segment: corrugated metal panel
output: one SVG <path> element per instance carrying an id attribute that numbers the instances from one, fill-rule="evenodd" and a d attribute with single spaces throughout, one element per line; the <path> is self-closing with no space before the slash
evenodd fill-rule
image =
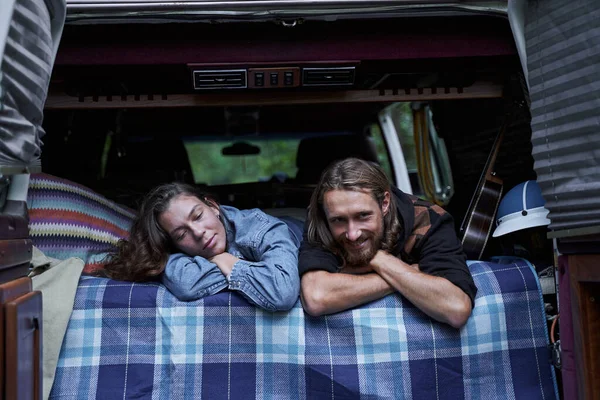
<path id="1" fill-rule="evenodd" d="M 532 119 L 531 124 L 534 165 L 551 220 L 550 230 L 560 230 L 587 227 L 600 225 L 600 23 L 600 0 L 569 1 L 565 0 L 529 1 L 525 32 L 529 77 Z"/>
<path id="2" fill-rule="evenodd" d="M 44 133 L 42 128 L 43 110 L 52 68 L 65 15 L 65 7 L 64 0 L 13 0 L 5 2 L 0 9 L 5 17 L 0 22 L 0 40 L 4 44 L 0 58 L 0 173 L 12 172 L 11 168 L 20 167 L 39 168 L 39 158 L 41 151 L 41 137 Z"/>

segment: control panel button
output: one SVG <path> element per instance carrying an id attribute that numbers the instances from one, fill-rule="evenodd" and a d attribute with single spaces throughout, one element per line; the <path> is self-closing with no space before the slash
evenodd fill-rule
<path id="1" fill-rule="evenodd" d="M 264 86 L 264 73 L 260 72 L 256 72 L 254 75 L 254 85 L 257 86 Z"/>
<path id="2" fill-rule="evenodd" d="M 285 72 L 284 75 L 284 85 L 288 86 L 292 86 L 293 84 L 293 72 Z"/>
<path id="3" fill-rule="evenodd" d="M 270 82 L 271 86 L 278 86 L 279 78 L 279 74 L 276 72 L 272 72 L 274 73 L 270 73 Z"/>

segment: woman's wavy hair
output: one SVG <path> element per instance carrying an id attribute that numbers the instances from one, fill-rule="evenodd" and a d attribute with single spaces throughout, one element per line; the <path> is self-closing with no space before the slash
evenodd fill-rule
<path id="1" fill-rule="evenodd" d="M 376 164 L 356 158 L 349 158 L 332 163 L 322 174 L 320 180 L 311 197 L 308 213 L 308 241 L 319 245 L 335 254 L 339 254 L 335 239 L 331 234 L 323 206 L 324 195 L 329 191 L 336 190 L 367 191 L 382 208 L 385 192 L 390 192 L 390 205 L 388 213 L 384 217 L 384 235 L 382 241 L 382 249 L 390 251 L 397 241 L 400 229 L 400 225 L 397 214 L 396 200 L 391 190 L 391 186 L 383 170 Z"/>
<path id="2" fill-rule="evenodd" d="M 170 236 L 159 224 L 158 219 L 161 214 L 167 210 L 171 200 L 180 195 L 194 196 L 209 206 L 219 205 L 210 196 L 191 185 L 176 182 L 161 185 L 155 188 L 148 193 L 141 204 L 139 212 L 131 227 L 129 239 L 120 240 L 117 245 L 118 251 L 110 255 L 104 260 L 105 266 L 98 274 L 114 279 L 138 282 L 155 280 L 164 271 L 169 255 L 175 251 Z"/>

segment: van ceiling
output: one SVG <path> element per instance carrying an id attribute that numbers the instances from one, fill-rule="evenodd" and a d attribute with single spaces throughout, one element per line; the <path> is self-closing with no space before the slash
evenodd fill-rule
<path id="1" fill-rule="evenodd" d="M 349 65 L 357 67 L 353 90 L 429 88 L 467 88 L 478 82 L 490 82 L 494 85 L 502 85 L 508 75 L 521 69 L 507 19 L 487 17 L 454 17 L 393 20 L 373 20 L 325 22 L 311 21 L 293 28 L 287 28 L 270 23 L 242 23 L 221 25 L 193 24 L 169 24 L 159 25 L 131 24 L 66 26 L 56 61 L 50 88 L 50 96 L 62 94 L 81 98 L 92 96 L 163 95 L 194 93 L 191 68 L 221 69 L 289 66 L 299 68 Z M 396 101 L 388 98 L 374 101 Z"/>
<path id="2" fill-rule="evenodd" d="M 516 53 L 508 20 L 486 17 L 457 17 L 453 18 L 439 18 L 387 20 L 340 21 L 335 23 L 309 22 L 289 29 L 270 23 L 245 23 L 217 25 L 175 23 L 162 25 L 126 24 L 77 26 L 66 25 L 55 65 L 117 65 L 210 63 L 295 62 L 321 61 L 441 59 L 470 57 L 508 56 Z"/>

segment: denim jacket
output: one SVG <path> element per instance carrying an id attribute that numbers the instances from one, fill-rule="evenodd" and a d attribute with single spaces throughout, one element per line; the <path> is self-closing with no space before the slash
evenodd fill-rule
<path id="1" fill-rule="evenodd" d="M 164 272 L 161 276 L 162 282 L 179 300 L 186 301 L 199 299 L 226 289 L 240 292 L 246 299 L 257 306 L 270 311 L 279 311 L 291 309 L 299 298 L 299 281 L 297 251 L 300 239 L 292 235 L 286 224 L 278 219 L 268 215 L 258 209 L 241 210 L 228 206 L 220 206 L 221 213 L 227 236 L 227 252 L 239 258 L 228 277 L 221 272 L 217 265 L 199 256 L 192 257 L 181 253 L 172 254 L 169 258 Z"/>

